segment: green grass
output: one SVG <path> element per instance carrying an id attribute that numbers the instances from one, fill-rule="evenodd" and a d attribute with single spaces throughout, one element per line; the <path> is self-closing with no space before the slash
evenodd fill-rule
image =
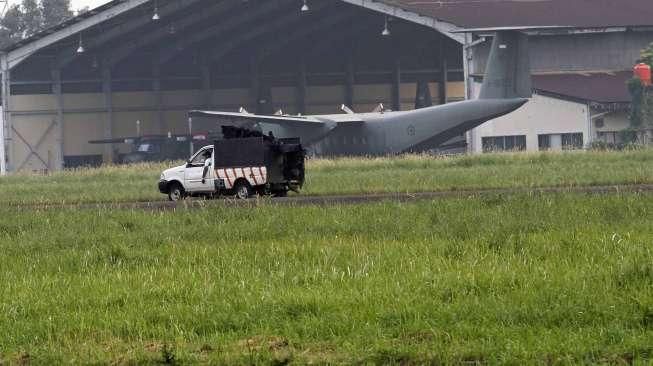
<path id="1" fill-rule="evenodd" d="M 261 364 L 308 363 L 440 363 L 539 364 L 650 363 L 653 353 L 653 195 L 624 194 L 600 196 L 564 195 L 524 195 L 440 200 L 410 204 L 388 203 L 355 206 L 226 208 L 218 207 L 188 211 L 162 212 L 87 210 L 0 210 L 0 361 L 37 364 L 76 363 L 156 363 L 167 359 L 185 363 Z M 458 159 L 413 164 L 455 164 Z M 588 156 L 561 157 L 587 163 Z"/>
<path id="2" fill-rule="evenodd" d="M 496 154 L 442 158 L 411 155 L 388 158 L 373 158 L 315 159 L 308 162 L 306 183 L 303 195 L 357 194 L 361 193 L 408 192 L 489 188 L 596 185 L 653 183 L 653 149 L 623 152 L 596 152 L 513 154 Z M 0 179 L 0 204 L 68 203 L 115 202 L 161 200 L 166 198 L 157 191 L 156 185 L 161 171 L 175 163 L 147 164 L 128 167 L 110 167 L 69 171 L 43 176 L 21 174 Z"/>

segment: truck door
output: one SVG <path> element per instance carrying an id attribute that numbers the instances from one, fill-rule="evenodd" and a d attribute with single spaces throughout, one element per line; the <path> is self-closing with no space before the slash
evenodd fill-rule
<path id="1" fill-rule="evenodd" d="M 213 146 L 202 148 L 202 149 L 195 154 L 188 163 L 184 172 L 184 185 L 187 192 L 210 192 L 215 189 L 214 182 L 213 155 Z M 208 168 L 205 176 L 205 167 Z"/>

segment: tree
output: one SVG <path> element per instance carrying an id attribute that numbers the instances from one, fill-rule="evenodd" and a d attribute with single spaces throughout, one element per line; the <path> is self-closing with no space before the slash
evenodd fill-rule
<path id="1" fill-rule="evenodd" d="M 652 42 L 649 46 L 641 51 L 641 62 L 648 64 L 649 66 L 653 66 L 653 44 Z"/>
<path id="2" fill-rule="evenodd" d="M 41 10 L 37 1 L 35 0 L 23 0 L 21 8 L 22 8 L 22 21 L 24 29 L 23 37 L 28 37 L 36 33 L 42 29 L 43 19 Z"/>
<path id="3" fill-rule="evenodd" d="M 92 9 L 88 6 L 85 6 L 77 9 L 76 15 L 80 15 L 87 12 Z"/>
<path id="4" fill-rule="evenodd" d="M 70 7 L 70 0 L 41 0 L 41 9 L 43 20 L 43 26 L 46 28 L 50 27 L 72 17 L 73 13 Z"/>
<path id="5" fill-rule="evenodd" d="M 0 48 L 4 49 L 16 42 L 57 24 L 73 16 L 73 13 L 70 7 L 70 0 L 22 0 L 21 5 L 14 5 L 10 7 L 0 21 Z"/>
<path id="6" fill-rule="evenodd" d="M 0 21 L 0 47 L 3 49 L 23 38 L 24 28 L 22 15 L 22 11 L 19 5 L 12 5 L 6 12 L 4 16 Z"/>
<path id="7" fill-rule="evenodd" d="M 644 85 L 639 78 L 636 77 L 629 80 L 627 84 L 630 93 L 632 97 L 632 102 L 629 115 L 630 127 L 626 132 L 629 138 L 625 139 L 633 142 L 640 140 L 645 141 L 644 137 L 647 129 L 653 128 L 653 89 Z M 653 42 L 649 46 L 641 51 L 640 62 L 644 63 L 650 66 L 653 65 Z"/>

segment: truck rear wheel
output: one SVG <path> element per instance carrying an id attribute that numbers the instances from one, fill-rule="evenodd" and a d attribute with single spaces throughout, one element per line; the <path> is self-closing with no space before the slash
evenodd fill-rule
<path id="1" fill-rule="evenodd" d="M 177 201 L 181 200 L 185 197 L 185 193 L 182 186 L 178 183 L 175 182 L 170 184 L 168 190 L 168 197 L 170 201 Z"/>
<path id="2" fill-rule="evenodd" d="M 236 183 L 234 187 L 234 192 L 235 198 L 240 199 L 247 199 L 251 196 L 252 192 L 250 187 L 249 184 L 241 180 L 237 182 Z"/>

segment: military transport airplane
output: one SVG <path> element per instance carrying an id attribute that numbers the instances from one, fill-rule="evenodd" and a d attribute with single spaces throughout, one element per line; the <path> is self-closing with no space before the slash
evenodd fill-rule
<path id="1" fill-rule="evenodd" d="M 479 98 L 409 111 L 354 113 L 343 106 L 347 114 L 294 116 L 286 115 L 256 115 L 244 111 L 240 113 L 213 111 L 190 111 L 189 116 L 192 123 L 197 120 L 217 121 L 217 125 L 233 125 L 257 130 L 265 134 L 272 134 L 276 137 L 299 137 L 303 145 L 317 155 L 379 155 L 421 150 L 428 146 L 438 146 L 489 120 L 508 114 L 525 104 L 532 95 L 529 64 L 527 35 L 513 30 L 501 30 L 495 32 Z"/>

